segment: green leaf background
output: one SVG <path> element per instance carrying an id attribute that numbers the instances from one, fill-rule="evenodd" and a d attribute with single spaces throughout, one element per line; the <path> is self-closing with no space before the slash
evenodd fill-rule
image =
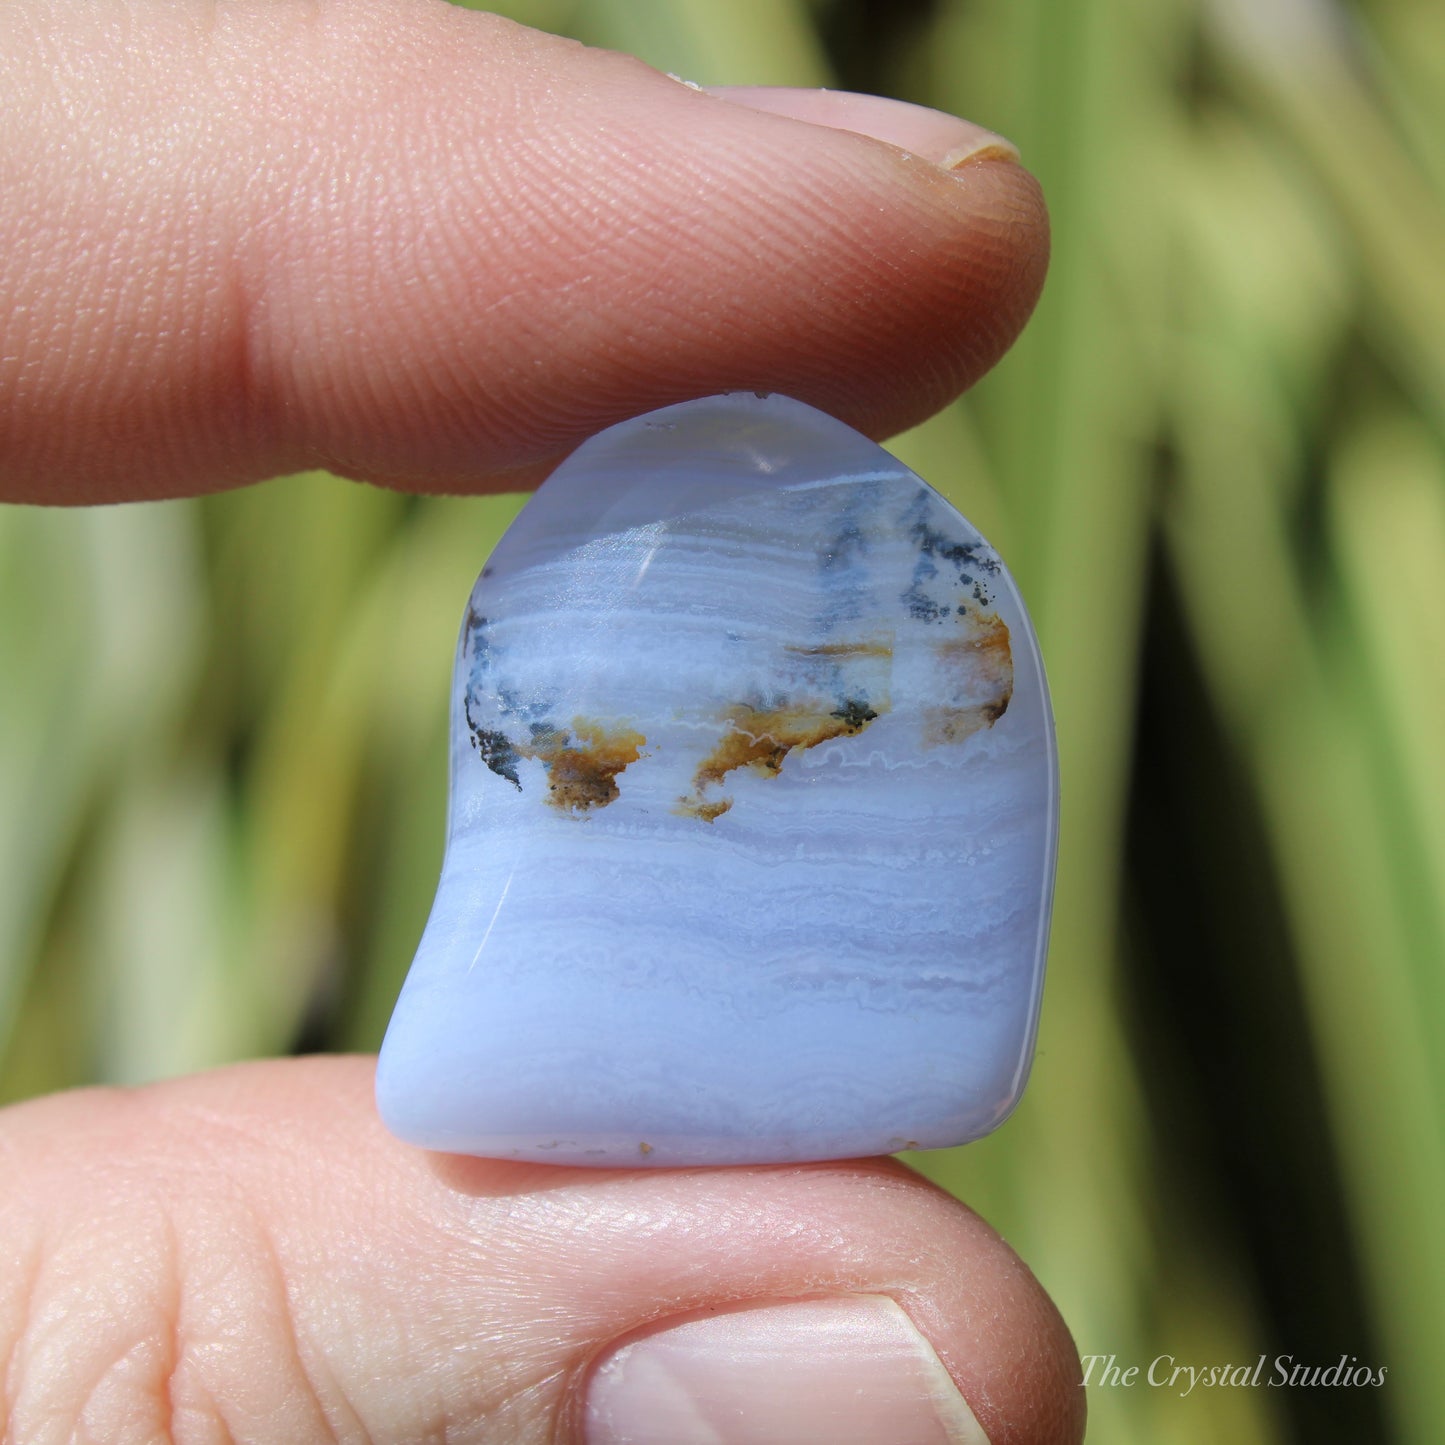
<path id="1" fill-rule="evenodd" d="M 1277 1357 L 1389 1367 L 1380 1389 L 1092 1389 L 1091 1439 L 1110 1442 L 1438 1441 L 1445 1412 L 1445 761 L 1445 9 L 1426 0 L 846 0 L 513 0 L 512 18 L 620 49 L 699 83 L 829 84 L 895 95 L 963 113 L 1015 139 L 1051 201 L 1056 258 L 1039 312 L 1012 355 L 965 399 L 892 446 L 987 530 L 1019 576 L 1039 626 L 1058 713 L 1065 822 L 1039 1058 L 1023 1106 L 995 1137 L 912 1161 L 992 1219 L 1055 1295 L 1084 1353 L 1205 1365 Z M 523 499 L 415 500 L 309 474 L 212 499 L 71 512 L 0 510 L 0 1101 L 95 1080 L 134 1082 L 260 1054 L 376 1046 L 424 919 L 441 859 L 449 655 L 474 574 Z"/>

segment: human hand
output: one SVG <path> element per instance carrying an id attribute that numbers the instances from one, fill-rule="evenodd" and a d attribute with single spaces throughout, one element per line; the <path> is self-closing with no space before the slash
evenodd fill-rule
<path id="1" fill-rule="evenodd" d="M 734 93 L 753 109 L 693 91 L 640 65 L 431 1 L 14 0 L 0 11 L 0 494 L 12 500 L 102 501 L 203 491 L 313 465 L 415 489 L 478 490 L 531 484 L 584 435 L 653 406 L 733 387 L 787 391 L 879 437 L 921 420 L 987 369 L 1021 328 L 1041 285 L 1047 231 L 1036 187 L 993 136 L 930 112 L 818 93 Z M 890 1160 L 722 1170 L 585 1171 L 429 1156 L 393 1141 L 374 1118 L 369 1059 L 266 1062 L 130 1092 L 88 1091 L 25 1104 L 0 1115 L 0 1395 L 11 1439 L 379 1439 L 863 1441 L 942 1440 L 955 1384 L 993 1444 L 1077 1440 L 1084 1402 L 1068 1332 L 1024 1266 L 979 1219 Z"/>

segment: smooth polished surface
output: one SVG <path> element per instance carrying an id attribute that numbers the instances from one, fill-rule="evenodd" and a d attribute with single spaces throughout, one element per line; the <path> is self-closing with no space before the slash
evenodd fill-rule
<path id="1" fill-rule="evenodd" d="M 961 1143 L 995 1128 L 1019 1098 L 1031 1056 L 1042 981 L 1054 863 L 1057 784 L 1052 725 L 1036 641 L 1015 586 L 996 554 L 958 512 L 881 448 L 828 416 L 784 397 L 731 394 L 667 408 L 605 431 L 575 453 L 526 506 L 478 579 L 463 623 L 453 689 L 450 838 L 435 905 L 383 1045 L 376 1088 L 383 1118 L 399 1136 L 432 1149 L 580 1164 L 718 1164 L 840 1157 Z"/>

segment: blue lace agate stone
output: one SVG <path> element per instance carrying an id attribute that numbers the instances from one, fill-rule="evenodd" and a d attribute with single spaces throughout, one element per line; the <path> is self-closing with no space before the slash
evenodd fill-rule
<path id="1" fill-rule="evenodd" d="M 1036 637 L 999 557 L 958 512 L 892 456 L 836 420 L 786 397 L 729 394 L 667 408 L 607 430 L 580 448 L 530 500 L 481 573 L 465 616 L 455 666 L 449 842 L 434 908 L 384 1042 L 376 1084 L 381 1115 L 396 1135 L 424 1147 L 486 1156 L 611 1166 L 797 1161 L 960 1144 L 995 1128 L 1018 1100 L 1030 1063 L 1042 982 L 1055 854 L 1057 761 Z"/>

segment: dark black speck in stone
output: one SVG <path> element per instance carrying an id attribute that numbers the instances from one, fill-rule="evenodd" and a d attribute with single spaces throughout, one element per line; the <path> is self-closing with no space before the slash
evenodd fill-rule
<path id="1" fill-rule="evenodd" d="M 963 575 L 965 567 L 971 567 L 990 575 L 998 574 L 1000 564 L 982 545 L 968 542 L 950 542 L 942 533 L 920 520 L 910 530 L 922 553 L 942 558 L 958 567 L 961 582 L 972 580 Z"/>
<path id="2" fill-rule="evenodd" d="M 877 712 L 869 707 L 865 699 L 850 699 L 841 703 L 839 707 L 832 712 L 831 716 L 841 719 L 851 728 L 860 729 L 878 716 Z"/>
<path id="3" fill-rule="evenodd" d="M 514 744 L 502 732 L 478 727 L 471 717 L 469 698 L 466 709 L 471 739 L 488 769 L 511 783 L 521 792 L 521 785 L 518 770 L 519 754 Z"/>
<path id="4" fill-rule="evenodd" d="M 910 617 L 920 621 L 929 622 L 940 621 L 949 614 L 949 607 L 936 602 L 924 592 L 917 580 L 902 594 L 900 600 L 907 606 Z"/>

